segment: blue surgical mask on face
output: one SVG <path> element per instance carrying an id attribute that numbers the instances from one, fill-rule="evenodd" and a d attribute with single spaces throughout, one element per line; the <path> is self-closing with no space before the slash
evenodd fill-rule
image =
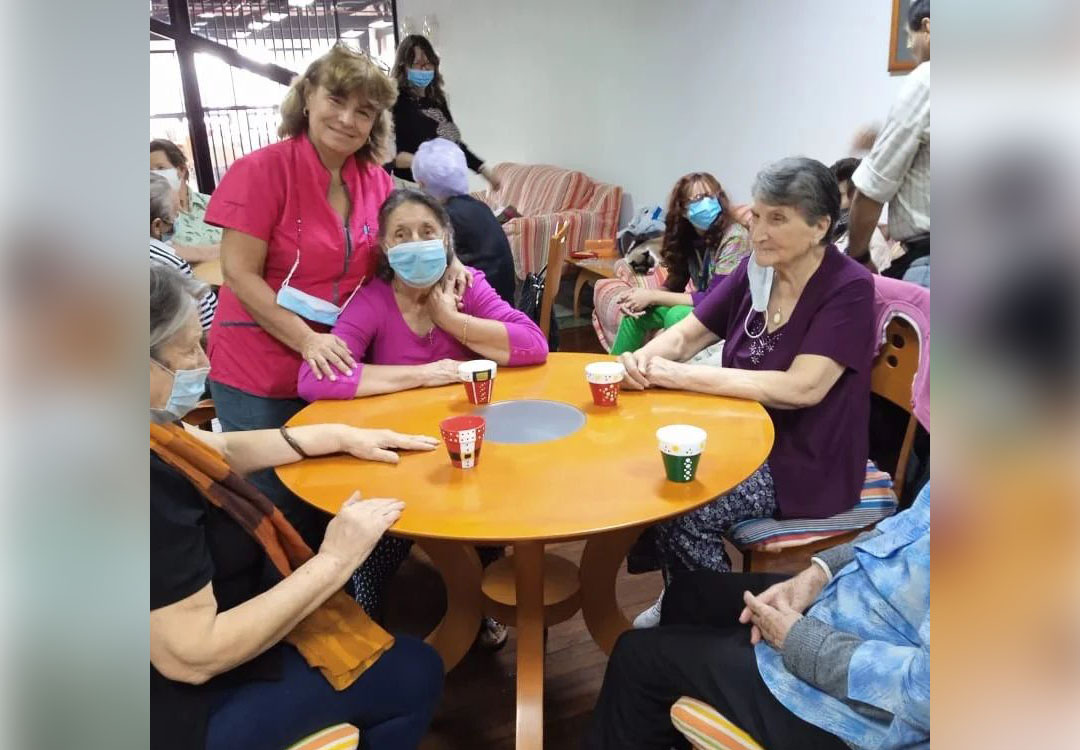
<path id="1" fill-rule="evenodd" d="M 443 275 L 447 268 L 447 252 L 442 238 L 398 244 L 387 251 L 388 262 L 396 277 L 409 286 L 415 288 L 426 288 L 435 284 Z"/>
<path id="2" fill-rule="evenodd" d="M 160 241 L 164 243 L 169 243 L 174 238 L 175 234 L 175 225 L 171 223 L 169 230 L 161 233 Z"/>
<path id="3" fill-rule="evenodd" d="M 162 408 L 151 408 L 151 416 L 158 422 L 174 421 L 181 419 L 193 409 L 198 404 L 206 390 L 206 383 L 210 367 L 187 370 L 171 370 L 155 360 L 150 360 L 173 376 L 173 383 L 166 405 Z"/>
<path id="4" fill-rule="evenodd" d="M 412 84 L 420 88 L 424 88 L 431 84 L 435 77 L 435 72 L 428 70 L 421 70 L 413 68 L 407 68 L 407 80 Z"/>
<path id="5" fill-rule="evenodd" d="M 700 199 L 689 204 L 686 211 L 686 218 L 695 228 L 703 231 L 709 228 L 715 221 L 721 212 L 721 207 L 717 198 L 709 196 Z"/>

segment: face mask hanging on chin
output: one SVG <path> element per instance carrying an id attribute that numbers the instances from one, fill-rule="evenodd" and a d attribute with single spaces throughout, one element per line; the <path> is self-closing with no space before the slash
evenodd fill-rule
<path id="1" fill-rule="evenodd" d="M 768 326 L 767 311 L 775 270 L 771 267 L 760 267 L 756 261 L 756 254 L 752 253 L 748 261 L 747 274 L 751 297 L 751 308 L 744 321 L 744 331 L 748 337 L 755 340 L 760 338 L 765 332 Z M 755 313 L 760 314 L 762 318 L 761 328 L 755 333 L 751 333 L 750 324 L 751 317 L 755 317 Z"/>

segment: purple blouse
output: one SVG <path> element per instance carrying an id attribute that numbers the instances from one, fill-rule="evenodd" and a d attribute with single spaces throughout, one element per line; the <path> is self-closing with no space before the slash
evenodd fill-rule
<path id="1" fill-rule="evenodd" d="M 430 334 L 419 336 L 409 328 L 400 311 L 390 283 L 376 278 L 362 289 L 344 309 L 331 331 L 345 341 L 357 362 L 381 365 L 422 365 L 443 359 L 470 360 L 479 356 L 442 329 L 435 327 Z M 547 360 L 548 346 L 541 330 L 529 317 L 504 302 L 485 279 L 481 271 L 469 268 L 475 282 L 465 291 L 463 312 L 472 316 L 503 322 L 508 331 L 510 348 L 509 366 L 540 364 Z M 307 362 L 301 365 L 298 376 L 298 394 L 305 400 L 354 399 L 364 366 L 355 367 L 351 377 L 339 373 L 336 381 L 315 378 Z"/>
<path id="2" fill-rule="evenodd" d="M 712 289 L 693 312 L 697 319 L 724 341 L 722 366 L 751 370 L 787 370 L 799 353 L 828 356 L 846 369 L 819 404 L 803 409 L 767 409 L 775 426 L 776 441 L 768 458 L 781 518 L 824 518 L 850 509 L 860 499 L 868 452 L 871 367 L 874 353 L 873 279 L 866 269 L 831 246 L 826 251 L 821 264 L 809 280 L 787 323 L 755 340 L 747 335 L 743 325 L 751 308 L 746 259 L 730 275 Z M 751 314 L 748 329 L 754 334 L 765 325 L 763 314 Z"/>

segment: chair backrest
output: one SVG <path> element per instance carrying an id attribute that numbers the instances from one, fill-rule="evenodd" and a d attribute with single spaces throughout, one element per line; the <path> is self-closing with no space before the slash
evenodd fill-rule
<path id="1" fill-rule="evenodd" d="M 551 312 L 561 278 L 564 262 L 567 255 L 566 244 L 566 238 L 569 227 L 569 221 L 564 221 L 555 227 L 554 233 L 550 239 L 544 290 L 541 301 L 540 314 L 540 326 L 545 338 L 549 339 L 550 333 Z"/>
<path id="2" fill-rule="evenodd" d="M 871 375 L 871 391 L 909 412 L 909 421 L 901 447 L 897 466 L 893 474 L 894 490 L 898 498 L 902 495 L 905 477 L 915 435 L 917 421 L 913 413 L 912 398 L 912 387 L 919 362 L 919 337 L 913 326 L 901 317 L 894 317 L 887 326 L 885 342 L 873 363 Z"/>
<path id="3" fill-rule="evenodd" d="M 216 409 L 213 400 L 207 399 L 201 401 L 189 412 L 183 417 L 182 421 L 200 429 L 208 430 L 212 430 L 212 421 L 216 416 Z"/>

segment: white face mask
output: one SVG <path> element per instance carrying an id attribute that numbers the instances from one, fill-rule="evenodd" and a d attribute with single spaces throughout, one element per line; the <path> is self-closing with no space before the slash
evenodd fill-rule
<path id="1" fill-rule="evenodd" d="M 756 257 L 753 252 L 748 260 L 747 273 L 751 297 L 751 310 L 744 321 L 744 330 L 747 336 L 753 339 L 761 338 L 768 326 L 767 311 L 775 270 L 771 267 L 762 267 L 756 263 Z M 756 312 L 763 315 L 763 322 L 760 330 L 755 334 L 751 333 L 749 326 L 750 319 Z"/>
<path id="2" fill-rule="evenodd" d="M 169 183 L 170 187 L 174 190 L 179 190 L 181 183 L 177 168 L 169 168 L 167 169 L 163 169 L 151 170 L 152 173 L 157 174 L 165 178 Z"/>

